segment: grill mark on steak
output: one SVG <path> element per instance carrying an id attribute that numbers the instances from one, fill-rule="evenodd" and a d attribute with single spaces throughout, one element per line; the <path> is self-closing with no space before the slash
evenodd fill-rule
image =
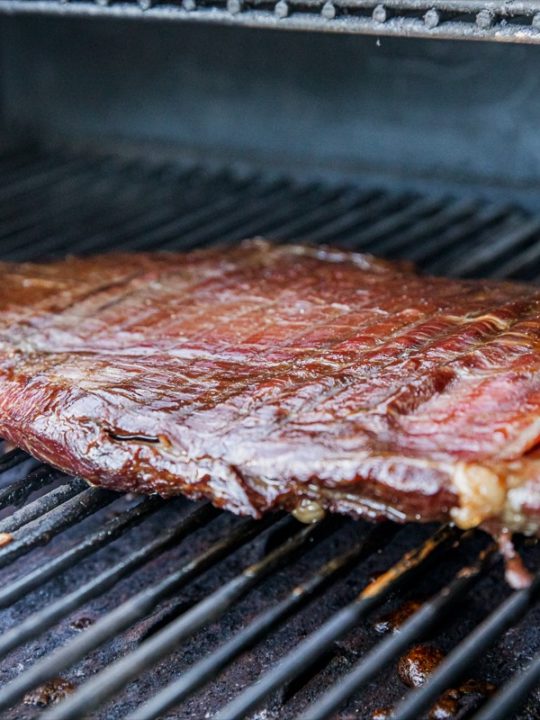
<path id="1" fill-rule="evenodd" d="M 450 368 L 434 368 L 434 377 L 423 382 L 422 395 L 417 394 L 413 402 L 410 397 L 411 390 L 415 390 L 427 363 L 431 359 L 426 352 L 426 347 L 438 350 L 440 346 L 440 340 L 448 336 L 454 341 L 459 327 L 451 325 L 433 336 L 427 336 L 425 344 L 418 344 L 413 353 L 405 341 L 410 330 L 413 334 L 433 324 L 433 320 L 413 323 L 400 327 L 389 339 L 380 343 L 376 350 L 361 352 L 354 363 L 346 364 L 336 373 L 332 368 L 318 369 L 317 382 L 312 386 L 315 392 L 322 391 L 325 397 L 316 397 L 311 401 L 295 407 L 295 412 L 284 413 L 277 419 L 277 423 L 295 423 L 295 417 L 302 417 L 304 426 L 306 417 L 316 406 L 319 411 L 339 396 L 345 401 L 348 393 L 354 395 L 359 377 L 368 377 L 374 374 L 374 365 L 368 364 L 368 371 L 362 374 L 362 364 L 369 360 L 370 352 L 381 355 L 381 350 L 385 347 L 390 350 L 392 344 L 405 345 L 400 353 L 389 361 L 378 366 L 377 370 L 387 370 L 394 365 L 398 365 L 394 385 L 389 387 L 390 376 L 385 372 L 385 388 L 389 391 L 384 402 L 386 411 L 394 414 L 404 414 L 406 408 L 409 413 L 431 397 L 430 388 L 434 394 L 442 392 L 441 380 L 444 374 L 447 385 L 455 375 Z M 308 388 L 308 384 L 298 385 L 294 383 L 295 376 L 291 374 L 292 369 L 289 365 L 278 377 L 270 373 L 263 377 L 263 384 L 271 379 L 275 382 L 281 379 L 286 380 L 286 392 L 271 399 L 275 403 L 283 402 L 288 396 L 296 397 Z M 408 350 L 407 365 L 416 367 L 415 381 L 404 386 L 400 381 L 403 371 L 409 368 L 398 364 Z M 252 395 L 257 395 L 257 390 L 262 386 L 246 388 L 245 382 L 230 388 L 231 392 L 226 398 L 220 397 L 220 403 L 231 398 L 238 398 L 246 390 Z M 486 337 L 501 330 L 497 323 L 486 329 Z M 321 375 L 334 381 L 330 386 L 321 385 L 320 380 Z M 355 370 L 356 374 L 346 378 L 343 372 L 351 369 Z M 418 363 L 415 358 L 424 352 L 423 362 Z M 252 404 L 249 409 L 249 414 L 256 410 L 258 405 Z M 269 400 L 264 394 L 259 394 L 263 403 Z M 401 393 L 401 404 L 397 402 L 396 392 Z M 454 359 L 466 354 L 461 352 L 455 352 Z M 209 410 L 214 406 L 210 403 L 203 406 Z M 476 342 L 473 347 L 481 347 L 480 342 Z M 197 409 L 203 408 L 201 403 Z"/>
<path id="2" fill-rule="evenodd" d="M 272 247 L 260 240 L 229 249 L 175 254 L 108 256 L 40 265 L 0 265 L 6 281 L 0 285 L 0 331 L 5 339 L 0 349 L 0 430 L 6 437 L 54 465 L 108 487 L 210 498 L 215 504 L 252 515 L 280 506 L 290 510 L 308 500 L 335 511 L 378 518 L 439 520 L 452 517 L 465 527 L 487 521 L 491 530 L 504 525 L 536 534 L 540 523 L 540 454 L 525 454 L 540 438 L 540 291 L 527 285 L 420 278 L 407 267 L 354 254 L 292 246 Z M 25 276 L 40 289 L 25 295 Z M 122 265 L 126 283 L 117 280 Z"/>

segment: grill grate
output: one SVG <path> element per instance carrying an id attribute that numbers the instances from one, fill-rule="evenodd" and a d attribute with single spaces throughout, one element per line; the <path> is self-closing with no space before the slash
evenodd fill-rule
<path id="1" fill-rule="evenodd" d="M 151 18 L 172 21 L 187 21 L 214 22 L 244 26 L 278 29 L 321 31 L 385 36 L 399 36 L 528 43 L 540 44 L 540 6 L 536 0 L 521 0 L 517 2 L 502 0 L 386 0 L 382 3 L 375 0 L 180 0 L 0 0 L 0 13 L 40 13 L 68 16 L 98 17 Z"/>
<path id="2" fill-rule="evenodd" d="M 44 719 L 67 720 L 95 712 L 95 718 L 145 720 L 152 718 L 298 718 L 316 720 L 333 716 L 371 718 L 378 706 L 393 706 L 398 719 L 421 718 L 441 692 L 469 677 L 493 682 L 502 688 L 482 710 L 470 705 L 453 717 L 533 720 L 539 709 L 540 652 L 540 574 L 529 589 L 511 593 L 502 578 L 501 563 L 490 539 L 481 533 L 460 533 L 450 527 L 373 525 L 332 517 L 307 528 L 289 517 L 275 516 L 256 522 L 221 513 L 205 503 L 124 496 L 92 487 L 37 463 L 19 450 L 7 450 L 0 458 L 0 532 L 11 536 L 0 549 L 3 582 L 0 591 L 0 658 L 2 718 L 29 718 L 61 693 L 68 697 L 44 710 Z M 411 193 L 393 194 L 369 187 L 294 182 L 288 178 L 268 178 L 189 166 L 27 149 L 0 157 L 0 241 L 4 258 L 18 260 L 111 248 L 188 248 L 215 241 L 230 242 L 258 233 L 278 239 L 311 239 L 418 261 L 426 269 L 466 275 L 507 275 L 535 280 L 540 276 L 540 223 L 519 209 L 458 198 L 425 198 Z M 438 645 L 447 655 L 424 687 L 408 693 L 395 672 L 397 658 L 419 640 Z M 373 621 L 409 599 L 421 601 L 419 609 L 394 633 L 379 637 Z M 521 550 L 530 568 L 539 568 L 539 546 L 524 539 Z"/>

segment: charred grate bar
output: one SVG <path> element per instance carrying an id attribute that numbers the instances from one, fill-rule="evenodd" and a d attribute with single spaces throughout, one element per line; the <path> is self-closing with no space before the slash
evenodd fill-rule
<path id="1" fill-rule="evenodd" d="M 501 563 L 491 540 L 480 532 L 387 523 L 376 526 L 332 516 L 314 526 L 302 526 L 290 517 L 272 516 L 257 522 L 219 512 L 206 503 L 123 496 L 87 486 L 9 448 L 0 457 L 0 562 L 4 579 L 0 591 L 0 712 L 4 718 L 34 718 L 39 706 L 48 720 L 78 719 L 90 713 L 96 718 L 140 720 L 201 717 L 321 720 L 325 718 L 422 718 L 453 708 L 450 718 L 534 720 L 539 715 L 540 575 L 529 589 L 512 593 L 504 583 Z M 0 241 L 4 258 L 15 260 L 108 249 L 185 249 L 214 242 L 233 242 L 247 235 L 263 234 L 279 241 L 306 239 L 416 260 L 423 268 L 465 275 L 508 275 L 536 281 L 540 276 L 540 222 L 520 209 L 460 198 L 426 198 L 413 193 L 392 194 L 378 188 L 301 182 L 177 164 L 162 165 L 116 157 L 30 150 L 0 157 Z M 445 656 L 422 686 L 410 691 L 395 672 L 418 643 Z M 521 550 L 531 571 L 539 571 L 540 546 L 524 539 Z"/>
<path id="2" fill-rule="evenodd" d="M 31 664 L 2 688 L 0 708 L 4 712 L 37 687 L 44 688 L 94 650 L 150 615 L 164 599 L 173 597 L 181 588 L 255 539 L 265 539 L 261 559 L 240 567 L 240 572 L 150 634 L 142 634 L 137 645 L 81 685 L 75 692 L 42 716 L 51 720 L 78 719 L 97 709 L 180 647 L 183 641 L 223 616 L 237 602 L 266 577 L 353 524 L 334 517 L 316 525 L 302 526 L 289 517 L 262 521 L 234 520 L 234 527 L 196 555 L 191 553 L 183 565 L 131 596 L 67 642 Z M 270 694 L 278 692 L 334 647 L 336 642 L 383 605 L 386 599 L 399 589 L 409 587 L 412 579 L 430 572 L 435 557 L 440 560 L 460 548 L 472 556 L 432 598 L 425 601 L 399 631 L 386 637 L 353 663 L 352 668 L 301 714 L 302 720 L 333 717 L 345 701 L 445 618 L 449 609 L 468 597 L 478 581 L 498 568 L 494 544 L 485 542 L 479 551 L 477 534 L 461 534 L 451 527 L 442 527 L 417 547 L 413 547 L 363 588 L 357 598 L 334 612 L 327 621 L 313 631 L 276 664 L 217 713 L 219 720 L 248 717 Z M 237 633 L 126 715 L 132 720 L 158 718 L 212 680 L 237 658 L 273 633 L 294 614 L 363 561 L 390 548 L 399 529 L 389 523 L 374 528 L 363 525 L 355 543 L 325 561 L 284 594 L 279 603 L 256 615 Z M 174 525 L 85 584 L 31 614 L 0 637 L 1 657 L 29 642 L 79 608 L 179 542 L 189 540 L 196 531 L 218 522 L 220 513 L 206 504 L 188 504 Z M 424 687 L 409 696 L 396 710 L 396 718 L 415 718 L 447 688 L 453 686 L 475 659 L 503 636 L 538 601 L 540 575 L 529 589 L 513 593 L 455 647 Z M 37 569 L 18 576 L 4 587 L 0 597 L 2 606 L 21 599 L 80 560 L 83 553 L 95 552 L 159 511 L 167 503 L 154 498 L 138 501 L 115 516 L 91 536 Z M 531 691 L 537 674 L 537 661 L 533 661 L 520 684 Z M 515 686 L 519 676 L 500 694 L 512 693 L 512 712 L 517 710 Z M 47 495 L 33 503 L 48 513 Z M 503 715 L 498 712 L 488 717 L 531 717 L 535 715 Z"/>
<path id="3" fill-rule="evenodd" d="M 143 18 L 151 18 L 172 21 L 200 21 L 278 29 L 322 31 L 339 33 L 497 41 L 535 44 L 540 43 L 540 5 L 537 0 L 523 0 L 519 3 L 500 0 L 389 0 L 381 3 L 374 0 L 119 0 L 0 0 L 0 13 L 35 13 L 65 15 Z"/>

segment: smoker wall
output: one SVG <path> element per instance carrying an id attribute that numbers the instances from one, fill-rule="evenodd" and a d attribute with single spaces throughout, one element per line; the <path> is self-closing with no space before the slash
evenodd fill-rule
<path id="1" fill-rule="evenodd" d="M 463 188 L 464 181 L 480 194 L 513 199 L 539 209 L 540 201 L 540 47 L 483 43 L 465 43 L 282 32 L 213 26 L 136 21 L 7 17 L 1 19 L 3 103 L 6 121 L 14 129 L 24 128 L 41 137 L 108 142 L 114 138 L 160 142 L 165 152 L 193 152 L 208 158 L 283 169 L 300 174 L 370 175 L 375 182 L 434 190 Z"/>

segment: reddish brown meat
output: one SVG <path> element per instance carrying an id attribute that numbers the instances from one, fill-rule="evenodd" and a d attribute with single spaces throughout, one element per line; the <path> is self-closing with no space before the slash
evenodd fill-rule
<path id="1" fill-rule="evenodd" d="M 540 523 L 540 454 L 534 451 L 540 435 L 540 291 L 527 285 L 421 277 L 406 267 L 340 251 L 292 246 L 273 247 L 255 240 L 233 249 L 166 255 L 113 255 L 45 264 L 0 264 L 0 434 L 51 464 L 113 489 L 208 497 L 217 505 L 252 516 L 276 507 L 311 509 L 310 501 L 335 511 L 377 518 L 437 520 L 450 516 L 464 528 L 484 522 L 537 534 Z"/>

